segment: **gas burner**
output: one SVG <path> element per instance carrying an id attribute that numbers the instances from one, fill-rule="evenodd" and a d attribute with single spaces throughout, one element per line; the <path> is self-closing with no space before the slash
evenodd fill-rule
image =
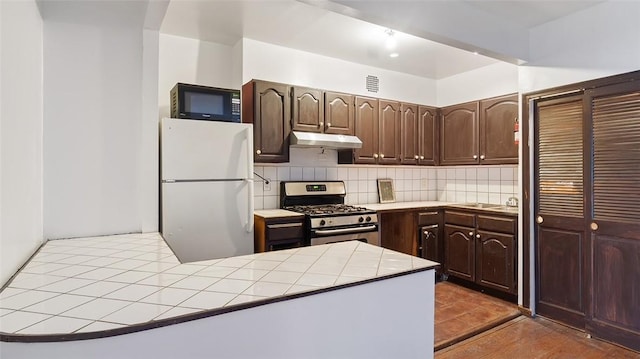
<path id="1" fill-rule="evenodd" d="M 340 204 L 326 204 L 324 205 L 301 205 L 291 206 L 285 207 L 285 209 L 306 214 L 311 215 L 333 215 L 348 214 L 369 213 L 372 211 L 363 207 L 359 207 L 350 205 Z"/>

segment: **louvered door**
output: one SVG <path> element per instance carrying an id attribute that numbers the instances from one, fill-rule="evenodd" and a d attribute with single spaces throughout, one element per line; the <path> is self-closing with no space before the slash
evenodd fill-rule
<path id="1" fill-rule="evenodd" d="M 588 216 L 593 251 L 591 269 L 592 293 L 591 315 L 586 329 L 600 337 L 640 350 L 640 85 L 637 81 L 588 91 L 587 96 L 590 111 L 592 138 L 590 151 L 593 159 L 592 194 L 589 199 L 592 210 Z"/>
<path id="2" fill-rule="evenodd" d="M 535 164 L 536 184 L 536 242 L 537 312 L 577 327 L 584 327 L 585 300 L 587 279 L 584 270 L 586 262 L 585 215 L 583 139 L 583 102 L 582 95 L 538 102 L 535 115 L 537 159 Z"/>

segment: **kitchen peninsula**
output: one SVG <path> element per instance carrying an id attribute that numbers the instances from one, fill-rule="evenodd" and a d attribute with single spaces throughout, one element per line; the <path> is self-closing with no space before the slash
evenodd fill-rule
<path id="1" fill-rule="evenodd" d="M 179 263 L 158 233 L 148 233 L 48 241 L 0 293 L 0 355 L 13 358 L 34 357 L 62 358 L 85 357 L 98 358 L 163 357 L 287 358 L 296 357 L 315 358 L 338 357 L 363 358 L 429 358 L 433 357 L 434 269 L 437 263 L 359 242 L 345 242 L 183 264 Z"/>

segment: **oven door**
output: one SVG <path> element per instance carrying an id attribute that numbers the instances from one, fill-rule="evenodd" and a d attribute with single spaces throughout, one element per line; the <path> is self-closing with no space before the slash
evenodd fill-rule
<path id="1" fill-rule="evenodd" d="M 380 240 L 378 230 L 378 226 L 374 224 L 369 225 L 353 227 L 330 229 L 316 229 L 311 231 L 310 242 L 311 245 L 316 245 L 354 240 L 358 240 L 373 245 L 380 246 Z"/>

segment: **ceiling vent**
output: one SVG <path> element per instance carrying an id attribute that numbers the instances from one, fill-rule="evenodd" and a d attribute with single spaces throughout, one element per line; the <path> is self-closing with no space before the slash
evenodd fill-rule
<path id="1" fill-rule="evenodd" d="M 379 90 L 379 81 L 378 77 L 372 75 L 368 75 L 366 78 L 366 87 L 367 91 L 377 93 Z"/>

